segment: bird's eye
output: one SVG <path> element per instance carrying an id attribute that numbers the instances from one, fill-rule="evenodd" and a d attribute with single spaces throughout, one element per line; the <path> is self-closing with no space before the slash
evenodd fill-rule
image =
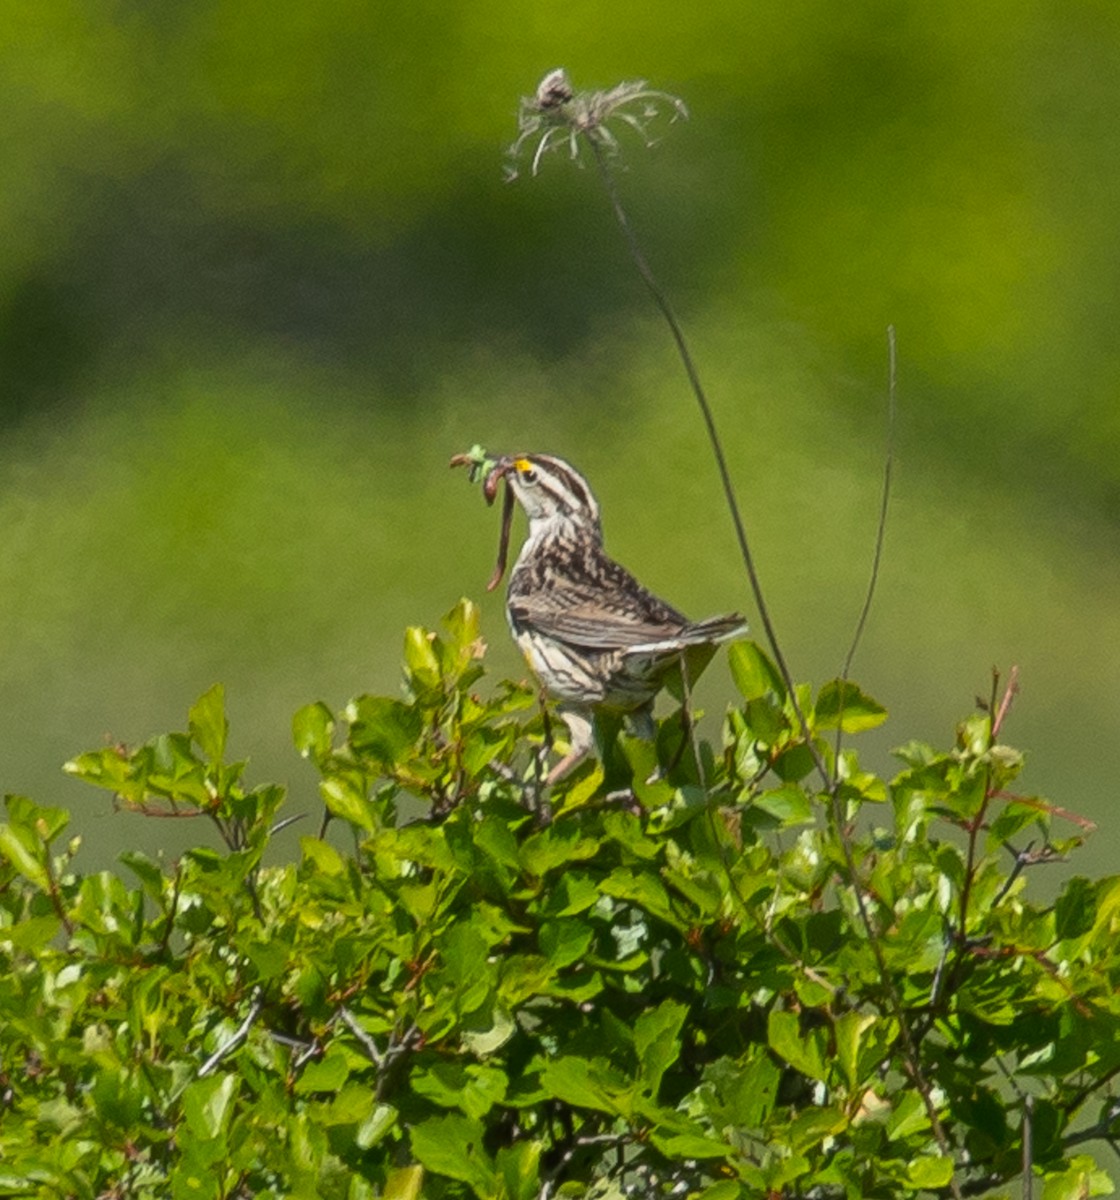
<path id="1" fill-rule="evenodd" d="M 522 482 L 532 485 L 537 481 L 538 476 L 538 472 L 528 461 L 523 459 L 515 464 L 520 478 Z"/>

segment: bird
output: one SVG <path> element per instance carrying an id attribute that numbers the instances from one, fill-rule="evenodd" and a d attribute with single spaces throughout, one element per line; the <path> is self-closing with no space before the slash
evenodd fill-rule
<path id="1" fill-rule="evenodd" d="M 738 612 L 694 622 L 646 588 L 604 549 L 599 505 L 586 479 L 568 462 L 551 454 L 523 453 L 482 459 L 479 451 L 474 457 L 459 455 L 451 463 L 485 468 L 484 495 L 492 502 L 502 481 L 506 483 L 499 561 L 488 589 L 496 588 L 504 572 L 514 499 L 528 517 L 528 532 L 509 577 L 505 610 L 511 633 L 546 695 L 557 701 L 557 711 L 569 730 L 569 750 L 547 775 L 546 784 L 553 785 L 572 771 L 594 748 L 594 716 L 605 712 L 623 716 L 637 736 L 654 739 L 653 705 L 673 668 L 681 663 L 690 682 L 708 663 L 717 645 L 744 636 L 748 625 Z"/>

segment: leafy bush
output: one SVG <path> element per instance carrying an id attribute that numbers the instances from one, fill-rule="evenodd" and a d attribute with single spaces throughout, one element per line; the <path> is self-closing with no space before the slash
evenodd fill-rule
<path id="1" fill-rule="evenodd" d="M 131 886 L 111 872 L 80 873 L 65 813 L 10 796 L 0 836 L 0 1191 L 8 1195 L 228 1197 L 252 1196 L 533 1198 L 556 1196 L 835 1197 L 977 1194 L 1029 1172 L 1055 1200 L 1111 1190 L 1084 1145 L 1113 1136 L 1118 1114 L 1107 1092 L 1120 1070 L 1120 879 L 1072 879 L 1052 904 L 1026 898 L 1027 866 L 1073 848 L 1050 839 L 1053 807 L 1009 791 L 1022 759 L 998 740 L 1006 703 L 970 716 L 946 752 L 911 742 L 890 783 L 866 772 L 836 738 L 881 722 L 884 711 L 851 684 L 799 689 L 818 755 L 839 781 L 820 779 L 777 672 L 753 643 L 733 647 L 730 662 L 743 701 L 726 716 L 722 746 L 677 747 L 687 733 L 676 715 L 662 721 L 656 753 L 672 768 L 651 783 L 655 747 L 620 736 L 604 757 L 542 797 L 535 782 L 547 733 L 532 690 L 508 683 L 484 699 L 477 613 L 465 600 L 446 618 L 443 635 L 408 630 L 404 698 L 361 696 L 338 715 L 315 703 L 295 716 L 295 744 L 322 774 L 323 828 L 302 838 L 299 863 L 265 861 L 283 791 L 244 783 L 242 763 L 228 763 L 222 689 L 211 689 L 191 710 L 188 732 L 80 755 L 67 769 L 141 812 L 205 814 L 220 833 L 223 850 L 194 848 L 172 863 L 125 851 Z"/>

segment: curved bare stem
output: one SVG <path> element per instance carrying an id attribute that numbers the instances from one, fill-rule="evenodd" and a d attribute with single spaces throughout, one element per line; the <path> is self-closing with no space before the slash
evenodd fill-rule
<path id="1" fill-rule="evenodd" d="M 780 646 L 762 589 L 721 440 L 711 407 L 681 326 L 667 297 L 653 273 L 630 222 L 602 147 L 596 139 L 588 137 L 587 141 L 608 198 L 636 268 L 668 326 L 701 414 L 712 450 L 741 555 L 768 643 L 814 763 L 826 785 L 830 784 L 830 774 L 822 756 L 813 741 L 807 719 L 798 700 L 793 677 Z"/>

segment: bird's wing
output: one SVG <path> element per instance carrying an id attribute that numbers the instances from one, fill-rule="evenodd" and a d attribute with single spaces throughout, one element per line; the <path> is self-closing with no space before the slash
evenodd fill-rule
<path id="1" fill-rule="evenodd" d="M 513 625 L 532 627 L 546 636 L 574 645 L 596 650 L 620 650 L 670 639 L 681 632 L 682 622 L 658 619 L 630 608 L 621 611 L 610 604 L 608 597 L 576 600 L 572 597 L 554 593 L 543 593 L 538 595 L 511 597 L 508 606 Z"/>

